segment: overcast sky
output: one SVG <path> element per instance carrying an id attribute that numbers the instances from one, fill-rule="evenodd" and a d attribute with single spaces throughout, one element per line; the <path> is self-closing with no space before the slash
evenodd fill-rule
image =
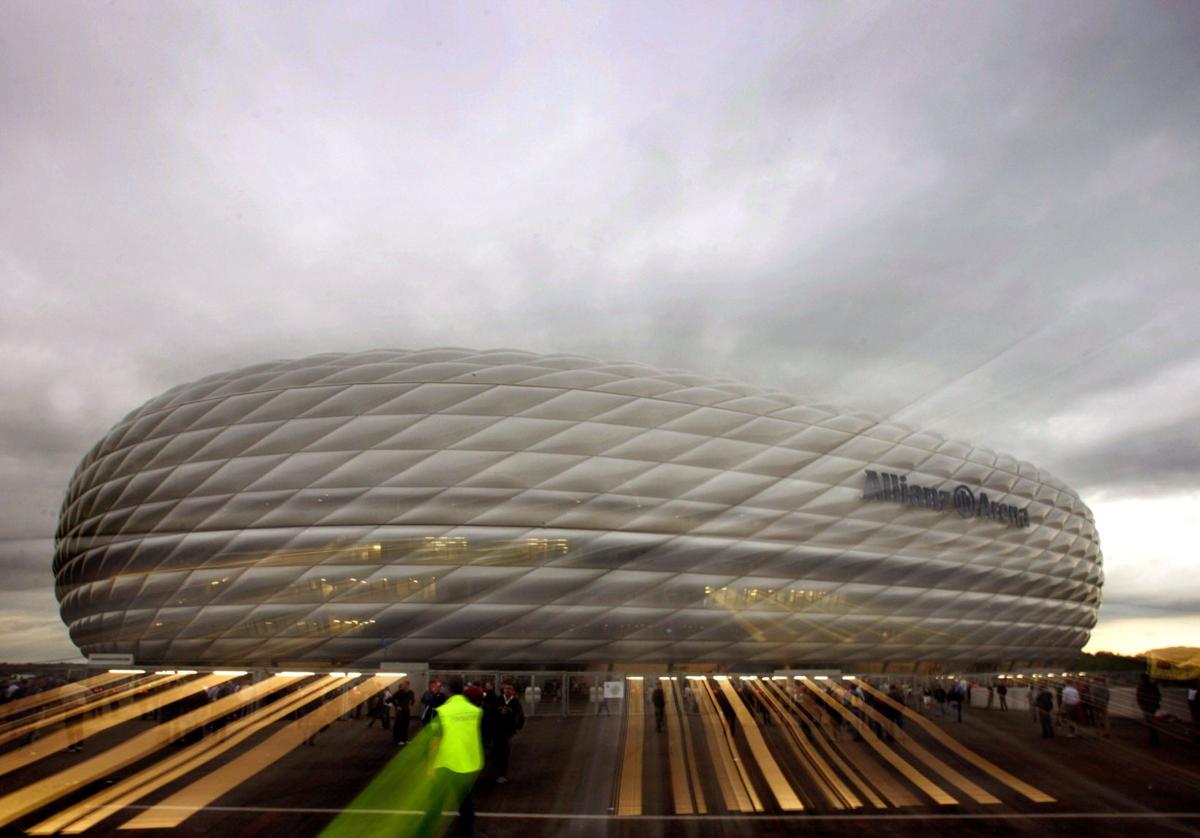
<path id="1" fill-rule="evenodd" d="M 104 431 L 141 402 L 182 381 L 258 361 L 328 351 L 444 345 L 570 352 L 726 376 L 901 420 L 1031 461 L 1075 487 L 1097 515 L 1107 574 L 1101 621 L 1090 647 L 1132 651 L 1200 640 L 1200 74 L 1200 5 L 1174 2 L 895 3 L 504 3 L 500 4 L 73 2 L 0 0 L 0 568 L 0 660 L 56 659 L 76 654 L 57 615 L 50 564 L 56 513 L 74 466 Z"/>

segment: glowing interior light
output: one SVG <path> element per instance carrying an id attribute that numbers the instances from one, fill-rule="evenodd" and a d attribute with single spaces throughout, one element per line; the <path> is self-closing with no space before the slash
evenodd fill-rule
<path id="1" fill-rule="evenodd" d="M 146 670 L 142 669 L 109 669 L 108 672 L 114 674 L 145 674 Z"/>
<path id="2" fill-rule="evenodd" d="M 404 677 L 408 673 L 400 672 L 378 672 L 375 677 Z"/>
<path id="3" fill-rule="evenodd" d="M 275 674 L 279 677 L 305 677 L 314 675 L 316 673 L 309 671 L 285 671 Z"/>
<path id="4" fill-rule="evenodd" d="M 224 670 L 215 670 L 212 674 L 223 676 L 228 676 L 235 677 L 247 675 L 247 671 Z"/>
<path id="5" fill-rule="evenodd" d="M 829 680 L 828 676 L 822 675 L 816 675 L 815 677 L 814 675 L 814 680 L 825 681 Z"/>

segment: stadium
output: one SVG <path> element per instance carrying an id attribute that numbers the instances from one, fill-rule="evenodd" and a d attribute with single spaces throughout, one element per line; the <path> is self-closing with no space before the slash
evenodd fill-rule
<path id="1" fill-rule="evenodd" d="M 73 641 L 86 654 L 116 653 L 154 664 L 366 666 L 397 660 L 449 665 L 576 669 L 658 665 L 702 671 L 821 667 L 920 672 L 955 666 L 999 670 L 1071 660 L 1095 624 L 1103 581 L 1100 546 L 1091 512 L 1070 488 L 1027 462 L 889 421 L 726 380 L 565 355 L 441 348 L 320 355 L 247 367 L 175 387 L 127 415 L 87 453 L 70 482 L 56 535 L 56 592 Z"/>

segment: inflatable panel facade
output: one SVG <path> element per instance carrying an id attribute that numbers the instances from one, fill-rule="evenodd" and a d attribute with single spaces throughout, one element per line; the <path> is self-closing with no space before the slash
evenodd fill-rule
<path id="1" fill-rule="evenodd" d="M 174 388 L 128 415 L 89 451 L 72 479 L 61 515 L 53 563 L 63 618 L 84 653 L 125 652 L 146 663 L 276 664 L 301 660 L 360 665 L 392 660 L 575 667 L 612 663 L 716 664 L 735 669 L 826 664 L 845 666 L 1049 662 L 1068 659 L 1086 643 L 1101 600 L 1101 552 L 1091 512 L 1068 487 L 1025 462 L 880 419 L 741 384 L 640 366 L 506 350 L 435 349 L 323 355 L 247 367 Z"/>

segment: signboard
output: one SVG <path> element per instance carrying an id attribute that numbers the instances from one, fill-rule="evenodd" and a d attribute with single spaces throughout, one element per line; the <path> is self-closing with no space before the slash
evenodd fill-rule
<path id="1" fill-rule="evenodd" d="M 603 697 L 606 699 L 622 699 L 624 696 L 624 681 L 605 681 L 603 687 Z"/>
<path id="2" fill-rule="evenodd" d="M 134 656 L 131 654 L 109 653 L 100 653 L 87 656 L 90 665 L 97 666 L 131 666 L 134 662 Z"/>
<path id="3" fill-rule="evenodd" d="M 968 486 L 961 484 L 955 487 L 952 492 L 935 487 L 921 486 L 909 483 L 906 475 L 866 470 L 863 494 L 863 500 L 883 501 L 943 512 L 953 511 L 963 518 L 977 518 L 993 521 L 1011 527 L 1030 528 L 1030 517 L 1027 509 L 993 501 L 984 490 L 977 494 Z"/>

